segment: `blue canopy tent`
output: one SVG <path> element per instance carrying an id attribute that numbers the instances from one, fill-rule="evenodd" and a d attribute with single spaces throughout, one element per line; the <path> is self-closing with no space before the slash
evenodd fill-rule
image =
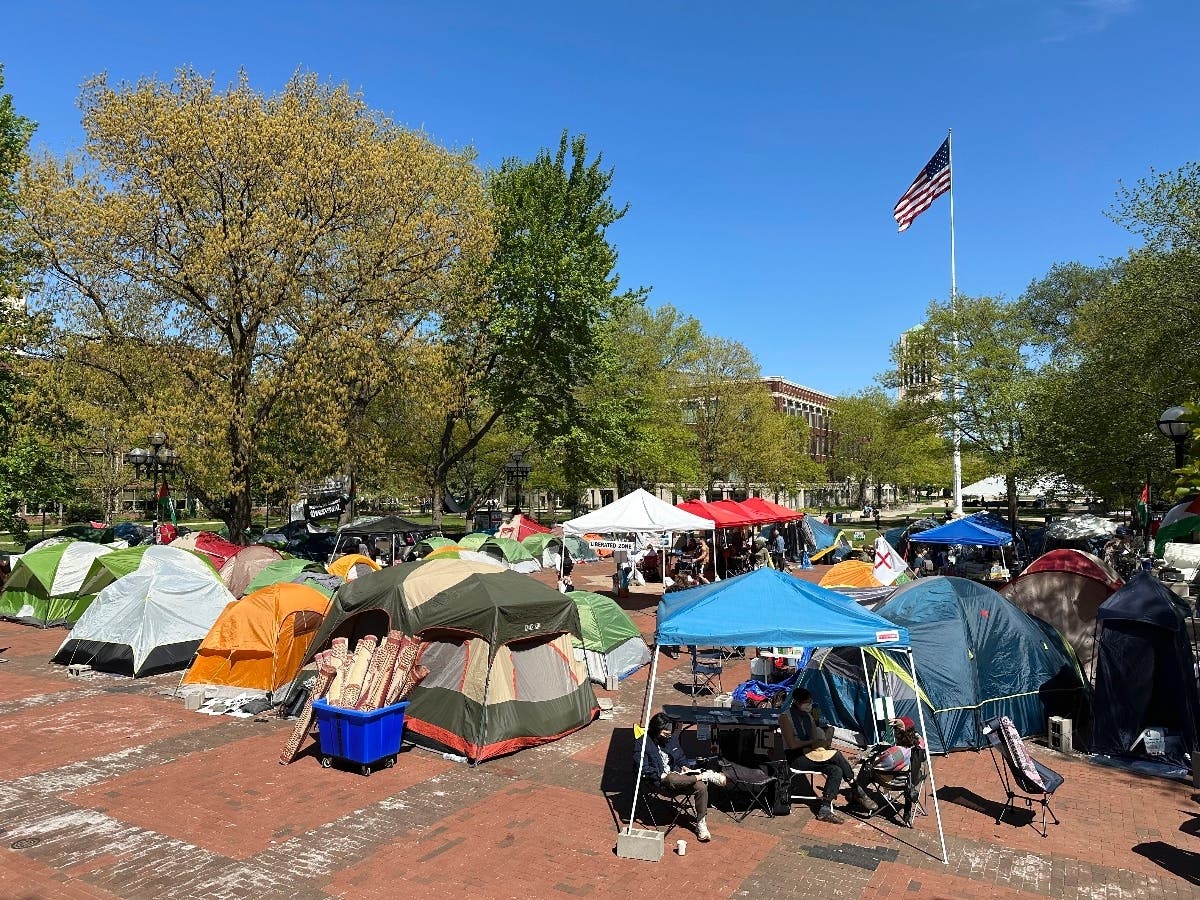
<path id="1" fill-rule="evenodd" d="M 773 569 L 762 568 L 730 579 L 665 595 L 658 608 L 655 647 L 645 703 L 642 741 L 647 739 L 660 646 L 707 644 L 733 646 L 874 647 L 904 655 L 915 684 L 916 671 L 907 630 L 890 622 L 840 594 Z M 948 861 L 931 764 L 930 778 L 941 843 L 943 863 Z M 634 790 L 633 810 L 636 806 L 641 778 L 639 767 Z M 921 735 L 925 734 L 924 712 L 918 707 Z"/>
<path id="2" fill-rule="evenodd" d="M 928 543 L 989 546 L 1006 546 L 1013 542 L 1012 535 L 1006 532 L 996 531 L 983 525 L 971 518 L 962 518 L 930 530 L 923 531 L 911 538 L 914 543 Z"/>

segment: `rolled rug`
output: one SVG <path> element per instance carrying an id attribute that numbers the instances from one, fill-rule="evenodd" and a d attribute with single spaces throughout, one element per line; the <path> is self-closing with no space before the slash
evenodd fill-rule
<path id="1" fill-rule="evenodd" d="M 371 661 L 359 700 L 355 708 L 359 710 L 368 711 L 379 708 L 387 687 L 387 683 L 399 652 L 403 636 L 401 632 L 391 631 L 376 650 Z"/>
<path id="2" fill-rule="evenodd" d="M 393 669 L 384 705 L 391 705 L 398 702 L 406 680 L 411 670 L 416 663 L 424 647 L 424 643 L 413 637 L 405 636 L 402 641 L 395 665 Z"/>
<path id="3" fill-rule="evenodd" d="M 280 756 L 280 765 L 287 765 L 295 759 L 303 742 L 309 733 L 313 717 L 313 702 L 326 694 L 337 670 L 334 668 L 332 655 L 326 650 L 317 655 L 318 675 L 312 691 Z"/>
<path id="4" fill-rule="evenodd" d="M 354 652 L 351 665 L 346 677 L 338 703 L 340 707 L 353 710 L 361 694 L 365 678 L 378 642 L 378 638 L 372 635 L 367 635 L 360 638 Z"/>

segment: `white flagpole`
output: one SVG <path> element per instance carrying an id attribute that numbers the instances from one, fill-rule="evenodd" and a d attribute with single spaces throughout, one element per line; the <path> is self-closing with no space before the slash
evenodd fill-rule
<path id="1" fill-rule="evenodd" d="M 954 215 L 954 193 L 953 189 L 954 171 L 952 160 L 952 129 L 949 129 L 947 141 L 950 182 L 949 196 L 950 226 L 951 300 L 952 310 L 956 309 L 957 290 L 956 285 L 955 236 Z M 961 437 L 958 422 L 958 413 L 956 409 L 953 430 L 953 478 L 954 516 L 959 517 L 964 515 L 962 499 L 962 478 Z M 959 397 L 959 385 L 956 377 L 952 385 L 953 399 L 956 405 Z M 957 358 L 958 346 L 957 329 L 954 335 L 954 351 Z"/>

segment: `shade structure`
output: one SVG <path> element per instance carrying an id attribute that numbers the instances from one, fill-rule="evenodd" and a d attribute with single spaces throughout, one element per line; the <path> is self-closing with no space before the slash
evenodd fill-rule
<path id="1" fill-rule="evenodd" d="M 969 517 L 952 521 L 939 527 L 921 532 L 910 539 L 916 543 L 929 543 L 961 545 L 1004 546 L 1012 543 L 1013 539 L 1011 534 L 993 530 L 982 525 Z"/>
<path id="2" fill-rule="evenodd" d="M 406 737 L 431 748 L 450 750 L 477 762 L 557 739 L 588 724 L 599 710 L 583 663 L 573 656 L 572 637 L 580 637 L 579 609 L 571 598 L 526 576 L 488 564 L 456 559 L 428 559 L 390 567 L 364 576 L 340 589 L 324 625 L 310 648 L 310 656 L 336 636 L 347 636 L 352 648 L 362 634 L 382 635 L 392 628 L 428 642 L 419 660 L 431 673 L 413 692 L 406 714 Z"/>
<path id="3" fill-rule="evenodd" d="M 757 497 L 749 497 L 740 504 L 750 510 L 761 515 L 771 517 L 760 521 L 784 522 L 801 518 L 803 514 L 766 499 Z"/>
<path id="4" fill-rule="evenodd" d="M 639 488 L 602 508 L 563 523 L 564 535 L 585 535 L 589 533 L 668 532 L 711 531 L 716 527 L 712 519 L 697 516 L 666 503 L 643 489 Z"/>
<path id="5" fill-rule="evenodd" d="M 776 521 L 775 516 L 763 516 L 739 502 L 727 499 L 723 499 L 709 504 L 712 508 L 722 511 L 725 515 L 738 520 L 740 525 L 756 525 Z"/>
<path id="6" fill-rule="evenodd" d="M 0 617 L 43 627 L 76 621 L 81 610 L 76 610 L 78 593 L 95 559 L 114 553 L 112 548 L 89 542 L 68 540 L 26 553 L 19 558 L 0 596 Z"/>
<path id="7" fill-rule="evenodd" d="M 690 500 L 677 504 L 677 508 L 701 518 L 707 518 L 712 520 L 717 528 L 724 528 L 741 527 L 752 524 L 745 516 L 731 510 L 698 500 Z"/>
<path id="8" fill-rule="evenodd" d="M 226 606 L 198 648 L 196 658 L 182 681 L 187 684 L 210 684 L 273 692 L 294 679 L 329 608 L 330 599 L 312 587 L 285 582 L 264 587 Z"/>
<path id="9" fill-rule="evenodd" d="M 397 562 L 407 559 L 418 542 L 425 538 L 438 534 L 438 530 L 431 525 L 416 523 L 398 516 L 385 516 L 379 518 L 360 520 L 339 528 L 334 548 L 334 554 L 357 550 L 360 544 L 365 543 L 372 552 L 378 551 L 385 554 L 389 562 Z"/>
<path id="10" fill-rule="evenodd" d="M 770 647 L 775 646 L 866 646 L 903 647 L 909 644 L 908 632 L 837 593 L 773 569 L 762 568 L 727 580 L 665 595 L 658 608 L 657 644 L 664 645 L 684 645 L 712 642 L 730 646 Z"/>

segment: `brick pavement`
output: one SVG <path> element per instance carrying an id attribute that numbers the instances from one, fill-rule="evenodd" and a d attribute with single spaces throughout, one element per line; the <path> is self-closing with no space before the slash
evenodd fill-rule
<path id="1" fill-rule="evenodd" d="M 1096 767 L 1036 748 L 1067 779 L 1054 801 L 1062 821 L 1045 840 L 1023 823 L 993 824 L 1002 794 L 987 754 L 961 753 L 934 760 L 950 862 L 941 864 L 933 818 L 920 818 L 912 831 L 851 820 L 839 827 L 817 822 L 807 806 L 776 820 L 757 814 L 738 824 L 714 809 L 712 843 L 702 846 L 682 827 L 670 835 L 690 841 L 686 858 L 670 853 L 658 864 L 620 860 L 614 854 L 616 822 L 629 814 L 632 726 L 641 714 L 647 669 L 612 691 L 614 715 L 562 740 L 472 769 L 418 749 L 403 753 L 395 768 L 364 778 L 352 772 L 321 769 L 311 753 L 285 768 L 275 762 L 289 723 L 244 721 L 187 713 L 170 693 L 179 677 L 67 679 L 62 669 L 46 662 L 65 634 L 0 622 L 0 754 L 0 898 L 308 898 L 392 896 L 410 892 L 427 896 L 528 897 L 697 895 L 707 897 L 1046 897 L 1119 898 L 1200 896 L 1200 807 L 1190 786 Z M 688 682 L 687 662 L 660 656 L 655 705 L 684 698 L 674 686 Z M 644 634 L 653 634 L 656 597 L 652 588 L 620 600 Z M 607 590 L 611 564 L 577 567 L 574 580 L 580 588 Z M 742 660 L 731 665 L 726 689 L 747 673 Z"/>

